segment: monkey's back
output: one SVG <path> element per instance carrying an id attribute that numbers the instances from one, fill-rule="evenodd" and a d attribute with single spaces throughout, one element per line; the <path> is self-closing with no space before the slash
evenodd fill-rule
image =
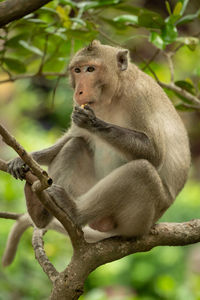
<path id="1" fill-rule="evenodd" d="M 144 131 L 149 137 L 153 139 L 157 153 L 160 159 L 160 163 L 157 169 L 163 182 L 168 188 L 173 200 L 183 187 L 187 179 L 191 159 L 190 154 L 189 143 L 187 133 L 182 121 L 171 102 L 160 86 L 149 76 L 143 72 L 137 69 L 137 78 L 134 83 L 133 91 L 132 95 L 133 99 L 132 103 L 133 123 L 133 127 L 136 126 L 138 130 Z"/>

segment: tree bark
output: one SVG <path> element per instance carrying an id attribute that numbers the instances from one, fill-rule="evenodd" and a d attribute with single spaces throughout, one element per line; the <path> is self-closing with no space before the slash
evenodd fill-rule
<path id="1" fill-rule="evenodd" d="M 7 24 L 12 21 L 16 20 L 38 9 L 53 0 L 7 0 L 0 3 L 0 27 L 1 27 Z"/>

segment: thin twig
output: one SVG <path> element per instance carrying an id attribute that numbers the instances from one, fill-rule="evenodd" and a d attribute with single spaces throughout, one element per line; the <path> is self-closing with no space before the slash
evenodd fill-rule
<path id="1" fill-rule="evenodd" d="M 171 90 L 184 97 L 190 101 L 195 105 L 196 105 L 196 107 L 200 108 L 200 99 L 199 99 L 195 96 L 191 94 L 185 90 L 179 87 L 173 83 L 171 83 L 167 84 L 158 80 L 158 83 L 161 87 Z"/>
<path id="2" fill-rule="evenodd" d="M 167 59 L 170 71 L 170 77 L 171 75 L 170 82 L 173 83 L 174 81 L 174 67 L 172 59 L 172 57 L 174 54 L 173 52 L 169 52 L 169 53 L 163 51 L 163 53 Z"/>
<path id="3" fill-rule="evenodd" d="M 155 59 L 161 51 L 160 49 L 157 49 L 153 55 L 149 60 L 150 61 L 147 61 L 145 65 L 142 69 L 144 71 L 147 67 L 148 69 L 148 67 L 151 63 L 151 62 L 155 60 Z"/>
<path id="4" fill-rule="evenodd" d="M 39 66 L 38 74 L 42 74 L 42 72 L 44 65 L 47 52 L 48 46 L 48 39 L 49 35 L 47 33 L 45 40 L 45 42 L 43 54 L 41 61 L 40 68 Z"/>
<path id="5" fill-rule="evenodd" d="M 102 36 L 108 41 L 112 44 L 119 47 L 122 47 L 121 44 L 118 43 L 112 39 L 104 32 L 99 28 L 97 28 L 97 30 L 101 36 Z"/>
<path id="6" fill-rule="evenodd" d="M 0 212 L 0 218 L 8 219 L 17 220 L 24 214 L 13 213 L 9 212 Z"/>
<path id="7" fill-rule="evenodd" d="M 147 64 L 145 60 L 140 56 L 138 55 L 142 61 L 146 63 L 147 65 L 147 67 L 150 71 L 159 85 L 163 88 L 165 88 L 171 90 L 184 97 L 190 101 L 197 107 L 199 108 L 200 106 L 200 99 L 183 89 L 177 86 L 172 82 L 168 84 L 160 81 L 157 75 L 151 67 L 151 66 Z"/>
<path id="8" fill-rule="evenodd" d="M 52 282 L 54 282 L 58 276 L 59 274 L 57 270 L 55 268 L 51 263 L 46 255 L 44 248 L 43 238 L 42 238 L 45 232 L 44 230 L 36 228 L 34 228 L 34 230 L 32 240 L 32 244 L 35 252 L 35 256 L 41 266 L 43 270 L 47 275 Z"/>
<path id="9" fill-rule="evenodd" d="M 53 111 L 55 101 L 55 97 L 58 86 L 60 81 L 61 77 L 57 77 L 55 85 L 53 91 L 52 95 L 51 108 Z"/>
<path id="10" fill-rule="evenodd" d="M 12 76 L 9 78 L 2 80 L 0 80 L 0 84 L 6 83 L 8 82 L 12 82 L 23 79 L 27 79 L 32 78 L 38 76 L 38 73 L 35 73 L 31 74 L 24 74 L 13 76 Z M 67 75 L 67 73 L 65 72 L 45 72 L 40 74 L 41 75 L 45 77 L 66 77 Z"/>

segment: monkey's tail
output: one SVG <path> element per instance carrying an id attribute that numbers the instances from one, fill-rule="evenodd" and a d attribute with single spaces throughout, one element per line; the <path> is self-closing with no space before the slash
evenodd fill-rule
<path id="1" fill-rule="evenodd" d="M 11 264 L 14 259 L 20 239 L 23 234 L 33 223 L 31 219 L 28 214 L 24 214 L 16 221 L 9 234 L 6 246 L 2 260 L 2 265 L 5 267 Z"/>
<path id="2" fill-rule="evenodd" d="M 30 217 L 28 213 L 23 215 L 16 221 L 9 234 L 6 246 L 2 260 L 2 265 L 5 267 L 11 264 L 15 257 L 17 250 L 18 245 L 21 238 L 24 232 L 31 226 L 33 226 L 33 222 Z M 100 232 L 96 230 L 94 230 L 88 226 L 83 227 L 84 236 L 85 240 L 89 243 L 94 243 L 107 238 L 112 237 L 118 235 L 114 232 Z M 58 220 L 54 218 L 49 224 L 46 228 L 48 230 L 54 230 L 65 235 L 68 235 L 67 232 L 62 225 Z"/>

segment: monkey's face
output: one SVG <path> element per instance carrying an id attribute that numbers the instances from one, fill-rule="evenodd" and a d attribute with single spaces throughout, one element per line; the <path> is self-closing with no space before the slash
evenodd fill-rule
<path id="1" fill-rule="evenodd" d="M 96 61 L 97 60 L 91 60 L 89 61 L 76 63 L 71 69 L 71 73 L 72 85 L 74 89 L 74 102 L 79 105 L 88 104 L 92 106 L 94 106 L 98 104 L 101 100 L 102 93 L 104 88 L 104 84 L 103 79 L 102 81 L 104 71 L 105 71 L 101 63 Z"/>
<path id="2" fill-rule="evenodd" d="M 74 102 L 79 105 L 88 104 L 94 109 L 102 105 L 110 104 L 115 95 L 119 85 L 121 73 L 127 69 L 128 63 L 128 50 L 114 48 L 114 47 L 103 45 L 99 41 L 94 41 L 91 45 L 79 51 L 72 60 L 70 66 L 69 66 L 71 78 L 71 82 L 74 89 Z"/>

